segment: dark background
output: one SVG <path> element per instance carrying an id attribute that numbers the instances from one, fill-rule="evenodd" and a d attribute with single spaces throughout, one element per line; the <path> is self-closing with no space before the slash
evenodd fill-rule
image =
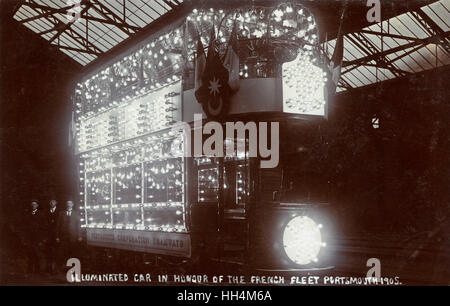
<path id="1" fill-rule="evenodd" d="M 53 198 L 63 201 L 74 196 L 71 178 L 73 174 L 68 138 L 70 115 L 70 86 L 81 66 L 54 48 L 33 32 L 13 20 L 11 14 L 12 1 L 1 1 L 1 55 L 1 109 L 0 115 L 1 129 L 1 215 L 8 219 L 28 205 L 31 199 L 37 199 L 43 205 Z"/>
<path id="2" fill-rule="evenodd" d="M 381 83 L 375 86 L 353 90 L 351 94 L 339 96 L 334 107 L 327 134 L 329 144 L 320 146 L 317 156 L 326 154 L 327 158 L 322 171 L 327 174 L 332 184 L 332 199 L 338 206 L 344 222 L 350 226 L 349 230 L 410 234 L 434 229 L 443 225 L 447 218 L 450 205 L 450 84 L 449 78 L 450 71 L 449 66 Z M 379 129 L 374 129 L 371 122 L 374 117 L 379 118 Z"/>

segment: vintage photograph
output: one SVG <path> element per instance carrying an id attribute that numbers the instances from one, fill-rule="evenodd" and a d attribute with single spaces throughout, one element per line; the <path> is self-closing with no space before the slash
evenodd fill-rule
<path id="1" fill-rule="evenodd" d="M 171 301 L 224 302 L 277 300 L 272 290 L 304 286 L 450 286 L 450 0 L 1 0 L 0 141 L 0 286 L 172 286 Z M 236 288 L 216 294 L 200 289 L 226 286 Z"/>

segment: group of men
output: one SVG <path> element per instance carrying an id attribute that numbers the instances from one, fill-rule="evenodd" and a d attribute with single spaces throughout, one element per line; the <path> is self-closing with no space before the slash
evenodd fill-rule
<path id="1" fill-rule="evenodd" d="M 51 200 L 48 207 L 40 210 L 38 201 L 33 200 L 31 203 L 31 208 L 27 213 L 24 223 L 26 229 L 24 239 L 27 261 L 27 273 L 29 274 L 42 272 L 41 265 L 43 256 L 45 259 L 47 273 L 53 274 L 62 269 L 67 259 L 73 256 L 76 249 L 76 242 L 81 241 L 80 230 L 80 220 L 79 216 L 73 209 L 74 205 L 72 201 L 67 201 L 65 209 L 59 209 L 58 204 L 56 200 Z"/>

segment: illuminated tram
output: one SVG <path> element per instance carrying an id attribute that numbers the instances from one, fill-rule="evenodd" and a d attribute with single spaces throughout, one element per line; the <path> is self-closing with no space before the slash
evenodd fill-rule
<path id="1" fill-rule="evenodd" d="M 263 1 L 242 2 L 238 5 L 196 9 L 172 23 L 77 83 L 73 99 L 76 129 L 77 158 L 79 166 L 79 207 L 88 245 L 133 251 L 195 261 L 212 260 L 236 262 L 263 269 L 325 268 L 329 266 L 329 254 L 326 244 L 329 233 L 325 192 L 327 183 L 314 167 L 314 141 L 318 139 L 326 110 L 324 61 L 318 49 L 318 32 L 314 17 L 306 8 L 295 2 Z M 238 73 L 238 87 L 226 96 L 220 96 L 225 85 L 216 80 L 210 61 L 212 47 L 223 62 L 230 49 L 233 36 L 238 70 L 228 65 L 227 81 Z M 215 97 L 198 103 L 197 84 L 200 69 L 214 79 L 201 78 L 207 93 Z M 200 68 L 200 42 L 205 48 L 206 66 Z M 206 154 L 202 150 L 208 146 L 216 151 L 215 155 Z M 239 136 L 238 128 L 244 128 L 244 137 Z M 215 143 L 211 145 L 213 129 L 215 133 Z M 235 125 L 229 134 L 227 124 Z"/>

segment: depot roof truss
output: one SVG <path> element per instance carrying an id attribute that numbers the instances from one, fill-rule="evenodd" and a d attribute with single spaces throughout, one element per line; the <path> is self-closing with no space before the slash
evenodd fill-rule
<path id="1" fill-rule="evenodd" d="M 38 34 L 82 65 L 88 64 L 124 40 L 132 36 L 151 23 L 168 13 L 178 9 L 182 4 L 184 0 L 110 0 L 106 1 L 96 0 L 20 0 L 13 15 L 15 19 Z"/>
<path id="2" fill-rule="evenodd" d="M 450 0 L 441 0 L 378 23 L 369 26 L 355 32 L 344 34 L 344 55 L 340 82 L 338 87 L 338 91 L 346 90 L 371 84 L 389 79 L 395 78 L 450 64 Z M 330 59 L 337 41 L 334 39 L 326 42 L 321 46 Z"/>

